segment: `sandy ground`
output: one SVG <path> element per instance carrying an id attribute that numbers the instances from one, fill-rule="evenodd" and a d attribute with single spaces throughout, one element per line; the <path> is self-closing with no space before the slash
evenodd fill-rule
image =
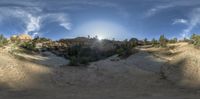
<path id="1" fill-rule="evenodd" d="M 48 52 L 39 55 L 19 54 L 18 55 L 23 58 L 17 59 L 8 53 L 7 52 L 11 49 L 9 48 L 1 49 L 0 58 L 0 99 L 66 99 L 135 99 L 161 99 L 199 99 L 198 97 L 200 92 L 198 90 L 186 89 L 182 87 L 178 87 L 170 81 L 161 78 L 159 72 L 162 66 L 166 64 L 169 60 L 164 58 L 158 57 L 150 53 L 142 47 L 140 52 L 131 56 L 128 58 L 123 60 L 119 59 L 115 56 L 111 57 L 107 59 L 92 63 L 87 67 L 74 67 L 66 66 L 68 60 L 56 56 Z"/>
<path id="2" fill-rule="evenodd" d="M 200 89 L 200 57 L 200 53 L 199 49 L 194 48 L 194 46 L 190 44 L 184 43 L 178 43 L 180 44 L 175 44 L 170 46 L 178 46 L 171 51 L 173 56 L 172 58 L 171 56 L 171 61 L 168 62 L 168 66 L 165 66 L 163 69 L 163 71 L 168 79 L 172 81 L 178 85 L 191 88 Z"/>

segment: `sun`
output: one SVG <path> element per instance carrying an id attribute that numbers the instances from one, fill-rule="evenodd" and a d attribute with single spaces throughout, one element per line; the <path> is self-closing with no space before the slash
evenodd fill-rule
<path id="1" fill-rule="evenodd" d="M 97 35 L 99 37 L 97 39 L 101 41 L 101 40 L 106 39 L 101 36 Z"/>

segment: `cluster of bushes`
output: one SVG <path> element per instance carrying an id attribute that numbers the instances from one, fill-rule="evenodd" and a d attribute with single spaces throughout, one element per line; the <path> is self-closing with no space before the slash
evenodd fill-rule
<path id="1" fill-rule="evenodd" d="M 176 38 L 174 38 L 168 41 L 170 43 L 177 43 L 178 41 L 178 39 Z"/>
<path id="2" fill-rule="evenodd" d="M 20 44 L 20 47 L 27 49 L 27 50 L 36 51 L 36 47 L 34 43 L 31 41 L 27 42 L 24 42 Z"/>
<path id="3" fill-rule="evenodd" d="M 1 33 L 0 38 L 0 47 L 1 47 L 7 44 L 8 42 L 8 41 Z"/>
<path id="4" fill-rule="evenodd" d="M 89 64 L 89 62 L 97 61 L 98 60 L 103 59 L 112 55 L 116 52 L 112 51 L 101 51 L 97 49 L 89 47 L 90 46 L 75 45 L 70 47 L 69 47 L 66 52 L 68 53 L 66 53 L 68 57 L 67 57 L 70 61 L 69 65 L 72 66 L 76 66 L 85 65 Z"/>
<path id="5" fill-rule="evenodd" d="M 28 50 L 33 51 L 38 51 L 39 50 L 36 46 L 37 43 L 42 43 L 48 41 L 50 41 L 50 39 L 46 38 L 37 37 L 32 40 L 27 42 L 23 42 L 19 43 L 19 46 Z"/>
<path id="6" fill-rule="evenodd" d="M 167 44 L 170 43 L 174 43 L 178 42 L 177 38 L 169 39 L 168 39 L 163 35 L 161 35 L 159 39 L 160 40 L 157 40 L 153 38 L 151 42 L 152 46 L 157 47 L 167 47 Z"/>
<path id="7" fill-rule="evenodd" d="M 67 57 L 70 61 L 69 65 L 72 66 L 88 65 L 90 61 L 91 62 L 97 61 L 103 59 L 104 59 L 113 55 L 118 54 L 120 58 L 125 58 L 132 54 L 133 52 L 132 48 L 133 49 L 130 45 L 122 44 L 124 45 L 117 46 L 116 49 L 107 51 L 103 51 L 96 49 L 94 49 L 90 47 L 85 47 L 77 45 L 72 47 L 68 48 L 66 52 L 68 57 Z"/>
<path id="8" fill-rule="evenodd" d="M 193 34 L 190 39 L 190 43 L 191 43 L 195 45 L 195 47 L 200 48 L 200 35 L 194 34 Z"/>
<path id="9" fill-rule="evenodd" d="M 42 37 L 36 36 L 38 37 L 35 37 L 32 41 L 36 43 L 40 43 L 48 41 L 52 41 L 50 39 Z"/>
<path id="10" fill-rule="evenodd" d="M 133 54 L 133 49 L 136 45 L 130 42 L 125 42 L 124 44 L 120 45 L 119 44 L 116 48 L 116 55 L 117 53 L 119 57 L 124 58 L 125 58 Z"/>

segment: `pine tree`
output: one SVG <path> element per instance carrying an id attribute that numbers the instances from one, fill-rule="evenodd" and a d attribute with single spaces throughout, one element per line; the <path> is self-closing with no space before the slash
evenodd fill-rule
<path id="1" fill-rule="evenodd" d="M 162 47 L 166 47 L 167 45 L 167 40 L 164 35 L 161 35 L 159 39 L 160 46 Z"/>

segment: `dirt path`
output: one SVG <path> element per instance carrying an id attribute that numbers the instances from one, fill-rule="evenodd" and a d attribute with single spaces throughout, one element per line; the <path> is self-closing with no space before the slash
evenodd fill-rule
<path id="1" fill-rule="evenodd" d="M 143 70 L 149 71 L 150 72 L 159 73 L 161 68 L 161 67 L 168 61 L 154 56 L 150 54 L 147 52 L 140 52 L 138 53 L 134 54 L 136 55 L 131 56 L 132 60 L 132 64 Z"/>
<path id="2" fill-rule="evenodd" d="M 68 61 L 50 54 L 42 56 L 43 55 L 28 55 L 18 54 L 24 56 L 27 60 L 22 60 L 16 59 L 4 53 L 0 57 L 1 61 L 0 62 L 0 81 L 3 81 L 2 77 L 5 79 L 4 82 L 7 86 L 5 89 L 3 83 L 1 83 L 0 88 L 0 99 L 65 99 L 128 99 L 168 99 L 198 99 L 198 92 L 193 90 L 187 90 L 176 86 L 170 82 L 166 80 L 160 78 L 159 71 L 160 67 L 167 61 L 156 57 L 144 51 L 138 53 L 133 55 L 128 58 L 123 60 L 119 59 L 115 56 L 111 57 L 107 59 L 92 63 L 87 68 L 83 67 L 68 67 L 70 66 L 61 67 L 57 66 L 64 63 Z M 8 82 L 11 85 L 7 85 Z"/>

